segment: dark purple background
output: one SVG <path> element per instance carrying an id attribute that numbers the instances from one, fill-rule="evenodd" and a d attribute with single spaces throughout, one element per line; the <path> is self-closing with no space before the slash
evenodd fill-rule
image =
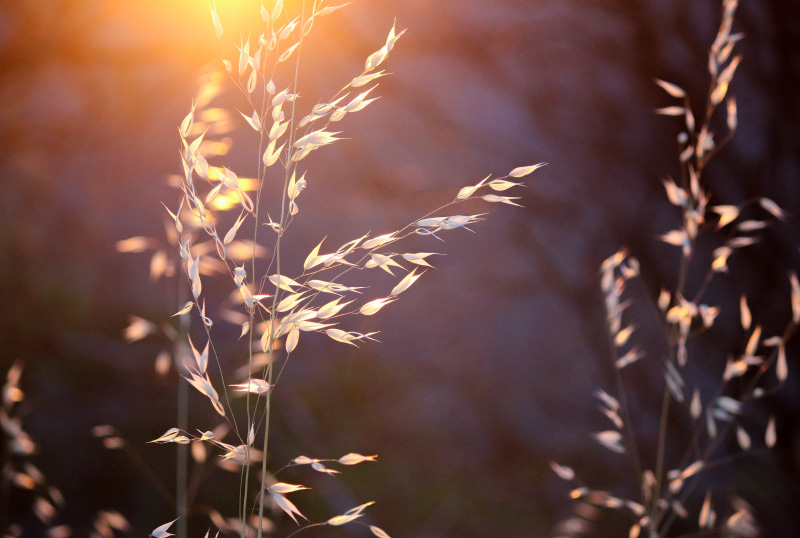
<path id="1" fill-rule="evenodd" d="M 417 242 L 414 248 L 447 253 L 400 301 L 362 323 L 361 330 L 380 330 L 381 345 L 335 346 L 323 337 L 304 336 L 276 397 L 274 462 L 287 461 L 302 453 L 319 458 L 351 452 L 380 453 L 379 463 L 354 470 L 337 481 L 287 474 L 285 481 L 312 479 L 323 502 L 297 497 L 318 520 L 370 499 L 372 521 L 397 537 L 547 536 L 571 510 L 567 486 L 548 469 L 549 459 L 571 466 L 592 486 L 627 494 L 632 488 L 625 459 L 602 450 L 588 435 L 608 426 L 591 396 L 596 387 L 612 388 L 598 265 L 624 243 L 641 260 L 649 293 L 674 282 L 678 251 L 654 239 L 677 225 L 677 212 L 666 201 L 660 179 L 678 172 L 675 141 L 681 122 L 651 113 L 674 102 L 652 82 L 657 77 L 680 85 L 701 104 L 707 91 L 706 52 L 719 22 L 718 2 L 625 0 L 361 1 L 318 23 L 303 57 L 299 89 L 309 104 L 331 93 L 360 71 L 364 58 L 380 46 L 393 21 L 408 31 L 391 54 L 376 104 L 342 122 L 346 139 L 308 159 L 310 181 L 289 239 L 297 246 L 294 268 L 325 234 L 335 246 L 366 232 L 387 233 L 449 200 L 461 186 L 541 160 L 551 164 L 528 178 L 522 208 L 494 207 L 485 223 L 446 235 L 447 243 Z M 84 535 L 97 509 L 119 509 L 142 536 L 172 514 L 148 478 L 123 453 L 104 450 L 89 428 L 106 422 L 119 428 L 170 489 L 174 479 L 174 448 L 144 444 L 174 425 L 176 374 L 160 379 L 152 367 L 160 343 L 147 341 L 126 347 L 121 337 L 129 313 L 161 321 L 175 310 L 163 286 L 148 281 L 148 256 L 116 253 L 115 241 L 136 235 L 162 237 L 163 202 L 178 203 L 163 178 L 179 171 L 177 127 L 190 105 L 195 76 L 218 53 L 205 3 L 56 0 L 0 3 L 0 300 L 0 358 L 4 370 L 15 359 L 25 360 L 26 428 L 41 448 L 33 460 L 68 499 L 60 519 Z M 705 175 L 715 203 L 734 203 L 763 194 L 800 216 L 800 4 L 775 0 L 742 5 L 734 28 L 747 34 L 737 49 L 745 56 L 731 88 L 738 100 L 740 132 Z M 696 352 L 695 382 L 710 394 L 728 355 L 744 346 L 735 308 L 743 291 L 767 336 L 778 332 L 790 315 L 786 272 L 800 266 L 796 219 L 767 230 L 764 242 L 734 256 L 729 274 L 710 290 L 709 301 L 724 308 L 718 327 Z M 763 405 L 779 417 L 779 450 L 755 454 L 719 471 L 720 505 L 737 490 L 752 504 L 767 536 L 792 536 L 800 527 L 794 503 L 798 488 L 797 379 L 792 376 L 786 389 Z M 655 442 L 660 391 L 657 351 L 629 374 L 634 415 L 646 453 Z M 235 479 L 217 474 L 197 501 L 235 510 Z M 251 141 L 239 134 L 228 164 L 241 175 L 252 175 Z M 644 309 L 633 309 L 643 347 L 657 350 L 658 336 Z M 193 397 L 190 424 L 208 430 L 216 421 L 206 401 Z M 622 519 L 602 518 L 595 535 L 620 535 Z M 26 520 L 26 496 L 15 490 L 11 519 Z M 759 410 L 752 420 L 754 431 L 762 429 L 767 411 Z M 209 523 L 197 517 L 191 534 L 201 536 Z M 790 372 L 796 367 L 797 351 L 790 348 Z M 672 437 L 677 447 L 683 431 L 676 425 Z"/>

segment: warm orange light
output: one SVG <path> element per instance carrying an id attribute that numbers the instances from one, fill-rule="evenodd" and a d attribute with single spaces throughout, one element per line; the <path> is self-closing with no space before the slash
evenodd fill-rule
<path id="1" fill-rule="evenodd" d="M 221 194 L 216 197 L 211 203 L 211 208 L 217 210 L 221 211 L 225 211 L 239 205 L 239 199 L 238 195 L 234 192 L 228 192 L 230 193 Z"/>

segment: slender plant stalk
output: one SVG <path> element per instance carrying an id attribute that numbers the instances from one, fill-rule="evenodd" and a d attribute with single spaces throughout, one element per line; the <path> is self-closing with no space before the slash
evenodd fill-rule
<path id="1" fill-rule="evenodd" d="M 176 516 L 180 518 L 177 525 L 177 531 L 176 535 L 180 538 L 185 538 L 187 530 L 186 524 L 187 502 L 188 458 L 188 445 L 179 444 L 177 447 L 176 480 L 177 487 L 176 496 Z M 178 428 L 186 431 L 188 428 L 188 385 L 179 378 L 178 389 Z"/>
<path id="2" fill-rule="evenodd" d="M 671 393 L 667 384 L 665 384 L 663 391 L 659 423 L 659 430 L 655 471 L 656 487 L 660 493 L 663 485 L 664 461 L 666 454 L 667 435 L 671 397 Z M 676 305 L 683 298 L 687 281 L 689 268 L 691 263 L 691 256 L 695 246 L 694 239 L 689 237 L 689 250 L 682 252 L 678 276 L 678 281 L 673 296 Z M 679 329 L 676 325 L 671 332 L 669 344 L 668 362 L 676 365 L 679 345 L 676 339 L 680 339 Z M 650 520 L 651 532 L 655 533 L 660 518 L 658 502 L 661 494 L 655 494 L 653 498 L 651 512 L 652 516 Z M 684 189 L 689 189 L 686 167 L 682 167 Z M 682 217 L 684 225 L 690 217 L 690 208 L 684 208 Z M 698 183 L 702 172 L 698 171 Z"/>
<path id="3" fill-rule="evenodd" d="M 293 168 L 291 161 L 291 153 L 294 140 L 294 127 L 296 107 L 296 99 L 293 99 L 290 120 L 284 183 L 281 199 L 281 211 L 278 234 L 275 245 L 276 272 L 280 279 L 281 273 L 281 243 L 286 224 L 286 213 L 290 172 Z M 270 388 L 265 395 L 265 408 L 264 431 L 262 454 L 261 483 L 259 501 L 258 528 L 257 538 L 262 538 L 263 532 L 263 513 L 267 487 L 267 464 L 268 456 L 272 390 Z M 273 300 L 268 330 L 270 331 L 268 349 L 267 382 L 269 386 L 273 386 L 274 368 L 274 325 L 281 288 L 277 287 Z M 300 41 L 296 55 L 293 88 L 294 93 L 298 94 L 298 82 L 303 36 Z M 303 0 L 300 27 L 302 32 L 305 22 L 305 2 Z"/>
<path id="4" fill-rule="evenodd" d="M 186 517 L 188 509 L 188 445 L 180 444 L 177 447 L 176 476 L 176 516 L 178 520 L 176 530 L 177 538 L 187 538 L 187 524 Z M 188 431 L 189 399 L 189 385 L 178 375 L 178 394 L 177 427 L 183 431 Z M 174 356 L 179 362 L 183 362 L 182 344 L 188 336 L 190 318 L 186 316 L 180 316 L 178 338 L 174 347 Z M 178 278 L 178 307 L 182 306 L 186 293 L 186 283 L 183 278 Z M 178 368 L 182 368 L 184 364 L 178 364 Z"/>

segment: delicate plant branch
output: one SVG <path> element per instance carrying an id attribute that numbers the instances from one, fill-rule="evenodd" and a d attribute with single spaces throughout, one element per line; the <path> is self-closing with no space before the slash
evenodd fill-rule
<path id="1" fill-rule="evenodd" d="M 667 197 L 681 211 L 681 226 L 658 238 L 681 249 L 676 283 L 672 293 L 662 289 L 657 302 L 666 337 L 666 353 L 662 362 L 665 382 L 659 415 L 657 449 L 653 469 L 642 468 L 621 370 L 639 361 L 643 354 L 634 346 L 620 357 L 620 348 L 628 346 L 636 324 L 623 321 L 623 312 L 629 304 L 622 299 L 626 281 L 639 278 L 639 263 L 623 249 L 608 258 L 601 268 L 618 399 L 600 390 L 597 394 L 602 403 L 601 410 L 614 424 L 615 428 L 595 434 L 596 440 L 611 451 L 630 456 L 641 492 L 641 502 L 637 503 L 580 485 L 571 468 L 552 463 L 553 470 L 562 478 L 580 486 L 572 490 L 573 498 L 613 509 L 626 509 L 634 518 L 628 535 L 635 538 L 644 531 L 651 537 L 667 537 L 674 522 L 690 515 L 684 504 L 698 483 L 698 473 L 719 465 L 732 463 L 750 452 L 751 436 L 739 422 L 743 406 L 751 400 L 772 394 L 784 384 L 787 376 L 785 345 L 800 325 L 800 284 L 795 273 L 790 274 L 792 317 L 782 335 L 762 340 L 761 327 L 752 323 L 752 318 L 745 296 L 740 301 L 741 327 L 749 336 L 744 351 L 728 361 L 716 393 L 703 408 L 699 388 L 695 388 L 689 400 L 684 395 L 688 387 L 683 371 L 688 362 L 690 340 L 712 327 L 720 309 L 701 302 L 714 276 L 727 271 L 728 260 L 736 250 L 755 243 L 758 236 L 746 235 L 769 226 L 767 221 L 739 219 L 743 207 L 754 203 L 779 221 L 785 218 L 785 212 L 773 201 L 762 197 L 737 205 L 708 205 L 712 197 L 705 191 L 703 174 L 709 162 L 731 139 L 737 127 L 736 101 L 727 97 L 727 132 L 720 143 L 715 143 L 712 129 L 719 106 L 724 100 L 741 57 L 731 55 L 739 36 L 731 33 L 737 0 L 723 0 L 722 22 L 709 55 L 710 86 L 703 115 L 697 125 L 685 91 L 676 85 L 660 80 L 656 81 L 670 96 L 682 100 L 683 105 L 658 109 L 657 113 L 684 118 L 686 130 L 679 135 L 681 187 L 669 179 L 664 181 Z M 702 260 L 694 255 L 699 235 L 711 233 L 726 227 L 728 231 L 724 244 L 713 251 L 713 262 L 693 295 L 688 290 L 690 272 Z M 691 421 L 691 436 L 678 467 L 667 471 L 669 456 L 669 423 L 686 418 Z M 698 514 L 698 536 L 716 532 L 722 524 L 717 522 L 710 489 Z M 711 460 L 717 450 L 734 428 L 741 453 Z M 727 528 L 740 528 L 743 536 L 752 519 L 746 507 L 738 507 L 738 511 L 724 522 Z M 764 436 L 766 447 L 771 448 L 776 443 L 775 422 L 771 417 Z M 746 385 L 731 397 L 729 380 L 749 376 Z M 765 374 L 775 371 L 779 384 L 768 388 L 761 387 Z M 761 347 L 772 348 L 766 359 L 756 353 Z M 670 411 L 675 404 L 684 407 L 686 414 L 675 414 Z"/>
<path id="2" fill-rule="evenodd" d="M 308 183 L 298 164 L 313 151 L 338 141 L 339 130 L 328 130 L 332 124 L 368 106 L 376 97 L 370 97 L 384 71 L 377 71 L 403 33 L 392 27 L 383 46 L 367 58 L 362 73 L 349 81 L 327 101 L 319 101 L 307 115 L 298 120 L 298 83 L 302 46 L 316 19 L 332 13 L 347 4 L 328 6 L 325 1 L 301 2 L 297 18 L 289 15 L 281 0 L 274 0 L 260 9 L 265 31 L 256 39 L 241 39 L 237 65 L 223 55 L 223 64 L 234 86 L 240 90 L 253 113 L 239 112 L 249 126 L 258 133 L 259 160 L 253 186 L 229 169 L 210 165 L 205 157 L 211 131 L 194 129 L 196 115 L 202 112 L 195 104 L 180 126 L 184 175 L 181 181 L 182 198 L 177 212 L 167 208 L 177 230 L 180 253 L 194 299 L 177 313 L 185 317 L 195 310 L 199 313 L 208 342 L 202 352 L 190 341 L 194 362 L 184 365 L 189 381 L 230 425 L 240 444 L 228 444 L 213 431 L 190 434 L 185 427 L 171 428 L 154 443 L 209 444 L 221 450 L 222 461 L 240 468 L 238 532 L 242 538 L 249 535 L 248 517 L 258 520 L 251 532 L 259 538 L 267 531 L 265 508 L 268 498 L 295 522 L 304 515 L 285 495 L 307 487 L 279 482 L 268 472 L 272 395 L 303 332 L 319 332 L 340 343 L 355 345 L 376 335 L 345 330 L 337 325 L 350 316 L 372 316 L 412 286 L 431 264 L 425 259 L 437 253 L 392 251 L 388 248 L 413 234 L 441 239 L 438 235 L 479 222 L 485 214 L 439 216 L 439 212 L 468 200 L 517 205 L 519 197 L 496 193 L 523 186 L 515 180 L 529 174 L 544 164 L 519 167 L 496 179 L 487 178 L 461 189 L 454 200 L 390 233 L 373 237 L 367 234 L 347 242 L 330 254 L 319 254 L 323 241 L 307 256 L 299 276 L 291 277 L 284 264 L 284 235 L 299 210 L 296 200 Z M 219 275 L 227 273 L 236 286 L 247 314 L 229 309 L 227 318 L 240 320 L 248 347 L 244 383 L 231 385 L 245 394 L 246 430 L 239 431 L 227 389 L 221 399 L 209 374 L 208 359 L 215 361 L 224 388 L 225 383 L 218 353 L 212 339 L 212 321 L 206 310 L 201 274 L 215 252 Z M 392 268 L 407 271 L 386 296 L 349 307 L 365 287 L 344 284 L 346 276 L 378 267 L 396 278 Z M 282 182 L 278 223 L 264 217 L 268 171 L 280 162 Z M 333 475 L 339 473 L 326 462 L 349 466 L 376 459 L 352 453 L 335 460 L 314 459 L 301 456 L 292 460 L 292 465 L 308 465 L 312 471 Z M 252 219 L 254 228 L 248 257 L 240 266 L 231 253 L 239 227 Z M 259 226 L 268 225 L 276 234 L 267 269 L 261 274 L 255 257 L 261 257 Z M 357 520 L 370 502 L 321 523 L 307 524 L 294 532 L 322 525 L 338 526 Z M 292 83 L 280 91 L 273 81 L 279 64 L 293 58 Z M 240 207 L 239 217 L 223 238 L 216 213 L 232 206 Z M 251 465 L 256 462 L 255 433 L 262 433 L 260 484 L 251 496 Z M 212 20 L 218 40 L 223 36 L 222 23 L 211 5 Z M 153 537 L 162 538 L 174 521 L 154 529 Z M 197 244 L 191 229 L 209 237 L 208 243 Z M 372 85 L 346 103 L 350 90 Z M 371 532 L 380 538 L 389 537 L 382 529 L 369 525 Z M 252 98 L 261 84 L 260 106 Z M 283 362 L 276 373 L 275 367 L 280 353 Z M 325 294 L 332 294 L 336 298 L 323 303 Z M 246 192 L 255 191 L 255 204 Z M 258 334 L 261 353 L 256 357 Z M 214 203 L 223 198 L 226 208 Z"/>

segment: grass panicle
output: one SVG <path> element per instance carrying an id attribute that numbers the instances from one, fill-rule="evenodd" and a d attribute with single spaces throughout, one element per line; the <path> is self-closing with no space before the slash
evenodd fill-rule
<path id="1" fill-rule="evenodd" d="M 575 536 L 587 530 L 586 515 L 594 506 L 620 511 L 630 519 L 629 536 L 665 537 L 675 535 L 676 522 L 680 519 L 683 535 L 705 535 L 757 536 L 759 527 L 747 503 L 738 497 L 725 507 L 721 492 L 703 478 L 705 471 L 730 464 L 756 450 L 771 449 L 777 443 L 775 417 L 764 419 L 765 428 L 758 431 L 742 420 L 745 409 L 758 407 L 756 402 L 779 391 L 787 379 L 786 345 L 800 323 L 800 290 L 795 273 L 789 275 L 790 302 L 793 314 L 780 334 L 766 335 L 756 321 L 743 294 L 739 306 L 739 321 L 746 338 L 743 346 L 731 350 L 715 392 L 709 393 L 700 381 L 691 378 L 690 362 L 702 359 L 703 349 L 692 344 L 715 325 L 721 308 L 705 302 L 710 283 L 728 272 L 728 263 L 738 251 L 758 242 L 760 231 L 786 218 L 786 214 L 774 201 L 760 196 L 737 205 L 718 204 L 705 186 L 704 173 L 709 163 L 731 140 L 738 126 L 736 100 L 728 91 L 742 57 L 735 54 L 735 45 L 743 36 L 732 32 L 737 0 L 723 0 L 721 23 L 708 55 L 709 88 L 702 114 L 695 117 L 688 93 L 676 85 L 659 79 L 655 81 L 677 104 L 658 109 L 655 113 L 679 118 L 684 125 L 678 137 L 681 178 L 663 180 L 667 198 L 680 215 L 680 225 L 657 239 L 677 248 L 679 260 L 674 288 L 663 287 L 651 303 L 663 329 L 662 350 L 658 356 L 646 356 L 637 345 L 637 321 L 628 313 L 633 294 L 628 286 L 643 279 L 639 261 L 624 247 L 603 262 L 600 273 L 608 325 L 608 335 L 615 382 L 613 394 L 598 389 L 601 412 L 610 420 L 609 429 L 592 434 L 599 445 L 628 459 L 638 495 L 626 498 L 585 486 L 570 468 L 552 461 L 551 466 L 559 477 L 574 484 L 571 496 L 579 502 L 575 516 L 559 528 L 558 535 Z M 629 401 L 628 372 L 633 369 L 659 367 L 663 384 L 656 453 L 652 459 L 645 459 Z M 668 434 L 669 426 L 676 424 L 690 432 L 688 444 L 679 448 Z M 711 256 L 698 255 L 700 239 L 716 245 Z M 731 455 L 725 448 L 733 441 L 739 450 Z M 705 488 L 698 500 L 697 488 Z M 690 274 L 700 274 L 700 279 L 689 278 Z"/>
<path id="2" fill-rule="evenodd" d="M 211 4 L 211 21 L 220 44 L 222 66 L 207 76 L 179 128 L 183 174 L 170 180 L 181 191 L 178 202 L 166 205 L 168 238 L 179 254 L 175 257 L 153 240 L 139 237 L 120 242 L 120 251 L 136 252 L 155 249 L 150 268 L 153 278 L 183 273 L 174 316 L 184 320 L 179 329 L 135 318 L 125 334 L 129 342 L 162 331 L 171 343 L 177 370 L 191 388 L 202 394 L 221 422 L 214 428 L 189 428 L 182 413 L 176 424 L 152 443 L 190 445 L 197 464 L 222 466 L 240 473 L 238 514 L 225 518 L 212 510 L 211 519 L 220 531 L 259 537 L 274 530 L 281 513 L 299 525 L 298 531 L 324 525 L 362 524 L 375 536 L 387 538 L 386 531 L 362 522 L 371 501 L 319 522 L 310 522 L 293 500 L 309 486 L 280 482 L 281 470 L 299 466 L 334 477 L 350 466 L 376 461 L 376 456 L 351 453 L 332 459 L 298 456 L 279 469 L 271 461 L 270 425 L 273 392 L 282 389 L 282 374 L 294 353 L 302 353 L 302 341 L 316 337 L 355 347 L 374 341 L 377 333 L 356 331 L 357 317 L 378 315 L 410 291 L 432 266 L 434 252 L 414 252 L 402 247 L 406 238 L 423 236 L 436 248 L 445 235 L 483 221 L 487 212 L 465 214 L 457 209 L 466 202 L 518 206 L 519 196 L 509 195 L 524 186 L 520 180 L 544 164 L 516 167 L 503 177 L 487 178 L 462 188 L 449 200 L 388 233 L 359 235 L 337 245 L 325 237 L 306 255 L 301 268 L 287 263 L 287 252 L 297 249 L 284 238 L 296 218 L 301 218 L 302 193 L 309 188 L 326 188 L 323 175 L 308 167 L 313 153 L 343 140 L 348 118 L 376 102 L 387 59 L 405 31 L 392 24 L 379 48 L 365 58 L 362 72 L 353 73 L 333 95 L 310 102 L 298 86 L 305 40 L 310 38 L 314 26 L 348 4 L 330 5 L 323 1 L 304 1 L 295 7 L 276 0 L 264 3 L 257 14 L 261 23 L 257 37 L 242 37 L 230 48 L 225 42 L 224 22 Z M 247 177 L 222 161 L 232 142 L 227 133 L 239 126 L 256 138 L 258 149 Z M 239 325 L 241 367 L 232 374 L 222 367 L 221 354 L 233 348 L 217 342 L 218 321 Z M 207 280 L 226 278 L 232 293 L 219 309 L 207 301 Z M 238 90 L 241 101 L 236 113 L 213 106 L 224 82 Z M 177 522 L 191 514 L 198 483 L 179 491 L 176 508 Z M 377 291 L 367 286 L 365 271 L 389 274 L 391 284 Z M 169 535 L 174 521 L 155 527 L 153 537 Z M 171 368 L 166 351 L 155 365 L 163 374 Z M 243 396 L 245 405 L 233 404 Z M 179 471 L 179 482 L 187 476 Z"/>

